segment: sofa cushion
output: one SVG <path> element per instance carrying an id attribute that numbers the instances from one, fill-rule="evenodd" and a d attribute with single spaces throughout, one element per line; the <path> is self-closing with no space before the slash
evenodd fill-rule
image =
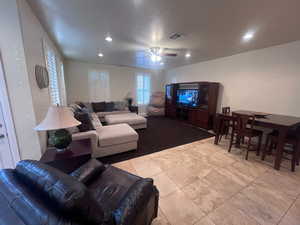
<path id="1" fill-rule="evenodd" d="M 106 109 L 106 103 L 104 102 L 92 102 L 94 103 L 90 103 L 92 104 L 92 109 L 93 107 L 94 112 L 104 112 Z"/>
<path id="2" fill-rule="evenodd" d="M 21 161 L 17 164 L 16 171 L 17 174 L 27 185 L 37 189 L 44 196 L 55 203 L 58 208 L 69 215 L 72 215 L 79 218 L 81 217 L 86 218 L 89 222 L 101 224 L 103 220 L 104 212 L 101 207 L 93 197 L 85 186 L 74 178 L 63 173 L 58 170 L 40 162 L 31 160 L 24 160 L 26 161 Z"/>
<path id="3" fill-rule="evenodd" d="M 95 113 L 91 113 L 90 116 L 92 126 L 94 130 L 96 130 L 101 129 L 102 125 L 101 121 L 99 119 L 98 115 Z"/>
<path id="4" fill-rule="evenodd" d="M 105 116 L 105 121 L 109 124 L 115 124 L 126 123 L 130 125 L 143 124 L 147 123 L 147 119 L 143 117 L 138 115 L 135 113 L 128 113 L 124 114 L 108 115 Z"/>
<path id="5" fill-rule="evenodd" d="M 90 116 L 88 112 L 80 111 L 76 111 L 75 113 L 74 111 L 74 116 L 77 120 L 81 122 L 81 123 L 78 127 L 80 132 L 83 132 L 88 131 L 92 129 L 93 129 L 91 122 L 91 120 Z"/>
<path id="6" fill-rule="evenodd" d="M 153 180 L 149 178 L 145 179 L 141 179 L 135 182 L 130 188 L 126 194 L 121 201 L 119 206 L 113 213 L 116 223 L 117 224 L 127 225 L 131 225 L 137 222 L 138 221 L 142 222 L 144 219 L 146 215 L 144 214 L 145 212 L 140 211 L 141 208 L 148 203 L 150 199 L 153 192 Z"/>
<path id="7" fill-rule="evenodd" d="M 88 102 L 82 102 L 83 105 L 84 103 L 84 107 L 81 107 L 86 109 L 90 112 L 94 112 L 92 105 L 92 103 Z"/>
<path id="8" fill-rule="evenodd" d="M 96 113 L 99 118 L 102 118 L 107 115 L 121 114 L 130 113 L 130 111 L 126 110 L 124 111 L 119 111 L 105 112 L 98 112 Z"/>
<path id="9" fill-rule="evenodd" d="M 95 191 L 91 192 L 101 205 L 105 205 L 108 209 L 114 210 L 118 207 L 120 202 L 124 197 L 130 188 L 134 183 L 142 178 L 113 166 L 107 165 L 105 170 L 101 174 L 101 179 L 95 179 L 94 182 L 89 183 L 88 187 Z"/>
<path id="10" fill-rule="evenodd" d="M 127 124 L 119 124 L 115 125 L 103 126 L 100 132 L 98 132 L 99 139 L 99 143 L 101 147 L 109 146 L 131 142 L 138 141 L 138 135 L 136 131 Z"/>
<path id="11" fill-rule="evenodd" d="M 123 101 L 116 101 L 118 102 L 114 102 L 114 110 L 121 111 L 125 111 L 127 106 L 127 103 Z"/>
<path id="12" fill-rule="evenodd" d="M 114 111 L 114 102 L 106 102 L 105 109 L 106 112 L 109 112 Z"/>

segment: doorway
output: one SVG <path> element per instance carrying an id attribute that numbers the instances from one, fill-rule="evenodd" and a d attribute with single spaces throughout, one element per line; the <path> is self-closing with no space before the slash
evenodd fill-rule
<path id="1" fill-rule="evenodd" d="M 0 169 L 7 168 L 14 168 L 16 164 L 20 159 L 20 157 L 17 142 L 14 125 L 11 111 L 10 106 L 8 94 L 5 80 L 4 69 L 2 62 L 1 53 L 0 54 Z"/>

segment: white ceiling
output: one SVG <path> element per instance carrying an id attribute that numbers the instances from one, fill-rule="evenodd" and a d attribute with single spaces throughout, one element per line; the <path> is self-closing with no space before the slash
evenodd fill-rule
<path id="1" fill-rule="evenodd" d="M 155 46 L 180 49 L 177 57 L 164 57 L 165 64 L 163 68 L 171 68 L 193 63 L 217 58 L 255 49 L 276 45 L 300 39 L 300 0 L 28 0 L 38 17 L 61 49 L 66 58 L 99 63 L 147 68 L 161 68 L 152 64 L 145 52 L 147 48 Z M 254 38 L 248 42 L 242 41 L 242 36 L 249 31 L 255 32 Z M 170 40 L 169 36 L 176 31 L 185 35 L 179 40 Z M 107 35 L 111 35 L 113 42 L 109 43 L 104 40 Z M 192 57 L 188 60 L 184 56 L 187 51 L 191 52 Z M 100 50 L 104 56 L 101 60 L 97 55 Z"/>

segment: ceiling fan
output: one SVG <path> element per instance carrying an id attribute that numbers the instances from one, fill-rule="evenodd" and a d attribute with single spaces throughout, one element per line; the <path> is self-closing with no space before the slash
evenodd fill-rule
<path id="1" fill-rule="evenodd" d="M 151 60 L 154 62 L 160 62 L 162 59 L 162 57 L 176 57 L 178 54 L 175 52 L 173 52 L 177 50 L 175 49 L 166 48 L 156 47 L 150 47 L 148 51 L 150 55 Z"/>

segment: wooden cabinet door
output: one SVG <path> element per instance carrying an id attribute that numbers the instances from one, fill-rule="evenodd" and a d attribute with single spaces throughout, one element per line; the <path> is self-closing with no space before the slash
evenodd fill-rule
<path id="1" fill-rule="evenodd" d="M 210 128 L 209 127 L 209 115 L 207 111 L 200 110 L 194 109 L 192 110 L 190 110 L 188 116 L 189 116 L 188 120 L 190 124 L 206 129 Z"/>

